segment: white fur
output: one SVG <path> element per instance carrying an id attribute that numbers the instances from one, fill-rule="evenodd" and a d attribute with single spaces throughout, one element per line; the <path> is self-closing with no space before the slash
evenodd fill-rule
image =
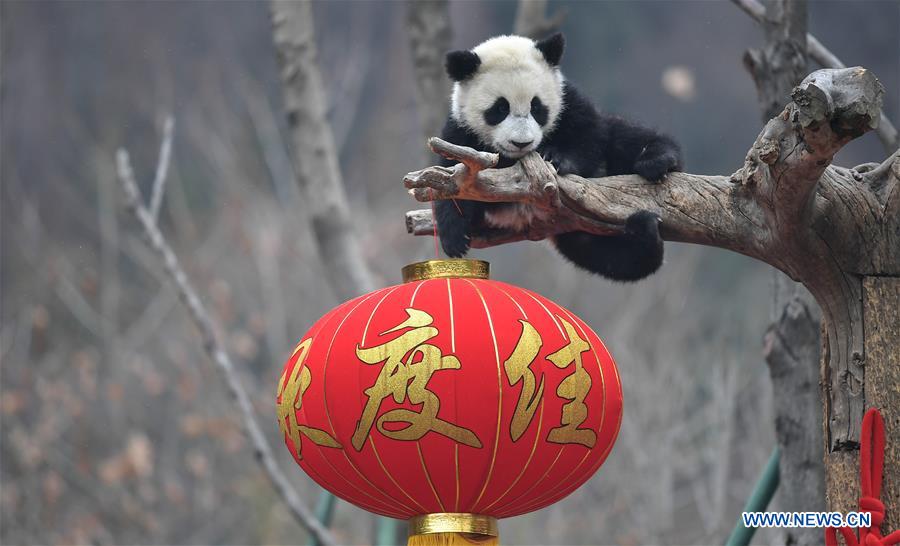
<path id="1" fill-rule="evenodd" d="M 531 39 L 517 36 L 500 36 L 487 40 L 473 49 L 482 61 L 476 73 L 465 81 L 455 83 L 451 100 L 451 115 L 456 121 L 472 130 L 486 143 L 510 158 L 522 157 L 539 146 L 544 134 L 552 129 L 562 108 L 563 77 L 558 68 L 549 65 Z M 499 125 L 491 126 L 485 122 L 483 114 L 499 97 L 505 97 L 510 105 L 510 114 Z M 548 123 L 542 128 L 531 116 L 531 101 L 536 95 L 548 109 Z M 523 142 L 532 141 L 526 148 L 520 149 L 514 145 L 513 141 Z"/>
<path id="2" fill-rule="evenodd" d="M 546 219 L 546 214 L 541 210 L 527 204 L 515 203 L 485 212 L 485 219 L 488 225 L 499 228 L 507 228 L 517 231 L 522 231 L 532 223 L 536 218 L 541 220 Z"/>

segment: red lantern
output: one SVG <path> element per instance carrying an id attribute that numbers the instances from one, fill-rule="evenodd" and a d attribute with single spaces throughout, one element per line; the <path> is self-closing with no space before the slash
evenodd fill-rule
<path id="1" fill-rule="evenodd" d="M 558 501 L 576 489 L 598 469 L 611 450 L 621 422 L 622 405 L 621 387 L 615 363 L 597 335 L 573 313 L 530 291 L 488 279 L 488 263 L 471 260 L 435 260 L 404 267 L 404 284 L 378 290 L 340 305 L 318 321 L 302 339 L 287 362 L 277 390 L 278 420 L 287 446 L 300 466 L 321 486 L 357 506 L 379 514 L 405 519 L 428 514 L 475 514 L 490 527 L 494 519 L 527 513 Z M 440 515 L 419 524 L 434 526 Z"/>

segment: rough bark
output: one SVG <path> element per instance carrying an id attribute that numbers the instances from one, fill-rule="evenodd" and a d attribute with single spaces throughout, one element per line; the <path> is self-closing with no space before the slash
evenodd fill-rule
<path id="1" fill-rule="evenodd" d="M 871 128 L 873 114 L 877 115 L 883 91 L 875 76 L 863 68 L 823 70 L 812 73 L 794 93 L 795 100 L 777 117 L 769 121 L 747 155 L 744 166 L 731 176 L 670 173 L 664 183 L 654 185 L 633 174 L 587 180 L 573 175 L 561 176 L 535 153 L 506 169 L 492 169 L 498 156 L 434 139 L 430 143 L 435 152 L 462 162 L 452 167 L 431 167 L 408 174 L 404 182 L 418 200 L 458 198 L 486 201 L 524 202 L 542 209 L 546 219 L 524 232 L 489 231 L 475 234 L 474 244 L 482 248 L 513 240 L 535 240 L 574 229 L 606 234 L 621 231 L 626 217 L 637 210 L 651 210 L 661 215 L 664 239 L 724 247 L 765 261 L 818 288 L 838 280 L 815 278 L 830 270 L 834 276 L 843 268 L 859 273 L 898 268 L 899 259 L 887 242 L 873 241 L 864 245 L 865 234 L 883 220 L 892 226 L 895 220 L 884 214 L 884 199 L 858 178 L 882 179 L 885 172 L 860 173 L 852 169 L 828 166 L 833 155 L 845 144 Z M 411 214 L 413 232 L 430 233 L 430 213 L 423 211 Z M 846 252 L 832 252 L 825 243 L 847 245 Z"/>
<path id="2" fill-rule="evenodd" d="M 896 315 L 900 305 L 900 278 L 878 277 L 866 277 L 863 282 L 865 332 L 866 336 L 865 345 L 867 369 L 866 382 L 866 405 L 879 408 L 883 416 L 887 441 L 885 449 L 885 469 L 882 487 L 881 499 L 887 508 L 882 528 L 888 531 L 900 530 L 900 440 L 900 386 L 900 321 Z"/>
<path id="3" fill-rule="evenodd" d="M 790 90 L 799 83 L 807 72 L 807 5 L 806 1 L 772 0 L 766 3 L 764 15 L 760 21 L 765 37 L 765 46 L 761 49 L 749 49 L 744 56 L 744 64 L 752 76 L 756 84 L 765 122 L 779 113 L 788 99 Z"/>
<path id="4" fill-rule="evenodd" d="M 807 55 L 823 68 L 846 68 L 845 64 L 833 53 L 822 44 L 814 35 L 806 33 Z M 878 127 L 874 130 L 888 154 L 900 148 L 900 133 L 882 111 Z M 764 25 L 769 23 L 772 19 L 765 6 L 757 0 L 731 0 L 755 20 Z"/>
<path id="5" fill-rule="evenodd" d="M 431 167 L 408 174 L 404 182 L 418 201 L 452 198 L 526 203 L 541 210 L 544 219 L 523 232 L 493 230 L 473 234 L 473 246 L 491 246 L 517 240 L 534 240 L 575 229 L 602 234 L 620 230 L 627 216 L 642 209 L 658 213 L 662 220 L 660 228 L 663 239 L 722 247 L 768 262 L 808 288 L 822 309 L 827 336 L 825 388 L 829 452 L 857 448 L 860 424 L 867 403 L 864 370 L 866 355 L 863 306 L 863 278 L 900 275 L 900 154 L 895 153 L 873 170 L 870 165 L 852 169 L 829 165 L 835 153 L 846 143 L 872 129 L 879 119 L 883 89 L 875 77 L 862 67 L 814 71 L 793 91 L 791 103 L 765 126 L 748 153 L 743 167 L 730 176 L 709 176 L 672 172 L 662 184 L 652 184 L 634 175 L 589 179 L 559 175 L 535 153 L 506 169 L 493 169 L 497 156 L 432 139 L 432 149 L 461 163 L 451 167 Z M 417 212 L 407 217 L 414 234 L 431 230 L 428 212 Z M 900 461 L 888 461 L 886 465 L 900 468 Z M 887 315 L 897 323 L 896 309 Z"/>
<path id="6" fill-rule="evenodd" d="M 900 278 L 868 276 L 862 280 L 865 341 L 865 391 L 867 407 L 875 407 L 880 410 L 884 419 L 886 443 L 885 450 L 885 462 L 881 498 L 886 508 L 882 529 L 888 532 L 900 529 L 900 422 L 900 331 L 897 314 L 900 307 Z M 860 495 L 859 472 L 859 452 L 827 453 L 827 493 L 829 510 L 846 511 L 857 510 Z"/>
<path id="7" fill-rule="evenodd" d="M 292 145 L 292 155 L 297 182 L 307 203 L 315 203 L 304 210 L 309 217 L 317 247 L 330 283 L 338 299 L 343 301 L 374 289 L 373 277 L 363 255 L 351 216 L 339 166 L 331 127 L 326 118 L 327 104 L 323 82 L 317 63 L 311 0 L 276 0 L 271 3 L 274 43 L 277 51 L 282 81 L 284 103 Z"/>
<path id="8" fill-rule="evenodd" d="M 821 312 L 813 297 L 802 285 L 775 271 L 773 275 L 773 323 L 766 334 L 764 354 L 773 383 L 776 440 L 780 449 L 779 466 L 781 479 L 776 502 L 778 509 L 784 511 L 823 511 L 825 507 L 824 461 L 821 455 L 823 436 L 821 392 L 819 387 L 821 342 L 820 330 Z M 783 103 L 807 72 L 807 53 L 813 40 L 807 32 L 806 0 L 770 0 L 764 5 L 756 5 L 762 12 L 757 19 L 764 28 L 765 46 L 759 50 L 747 50 L 744 63 L 756 83 L 764 123 L 781 111 Z M 822 542 L 821 532 L 817 528 L 780 530 L 780 541 L 785 544 L 813 546 Z"/>
<path id="9" fill-rule="evenodd" d="M 804 298 L 795 296 L 781 307 L 781 316 L 771 325 L 764 338 L 764 355 L 772 377 L 776 436 L 780 452 L 779 463 L 780 483 L 777 500 L 779 511 L 824 511 L 824 473 L 822 451 L 822 426 L 819 382 L 820 332 L 818 308 L 813 301 L 812 307 Z M 796 545 L 816 545 L 822 542 L 821 529 L 785 529 L 782 533 L 782 543 Z"/>

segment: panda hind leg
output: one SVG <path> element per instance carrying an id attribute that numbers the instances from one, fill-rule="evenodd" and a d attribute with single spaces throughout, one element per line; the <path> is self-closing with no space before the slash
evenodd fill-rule
<path id="1" fill-rule="evenodd" d="M 620 235 L 604 236 L 581 232 L 573 232 L 556 235 L 552 240 L 559 252 L 578 267 L 616 281 L 631 282 L 643 279 L 657 271 L 662 264 L 663 256 L 663 242 L 659 234 L 659 216 L 647 211 L 640 211 L 630 216 L 626 221 L 624 233 Z"/>
<path id="2" fill-rule="evenodd" d="M 472 225 L 476 220 L 479 211 L 480 203 L 462 200 L 441 200 L 434 202 L 438 236 L 445 254 L 453 258 L 459 258 L 466 255 L 470 246 L 470 237 Z"/>

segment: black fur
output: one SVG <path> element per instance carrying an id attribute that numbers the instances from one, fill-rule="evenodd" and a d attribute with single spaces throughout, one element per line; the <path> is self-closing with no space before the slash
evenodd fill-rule
<path id="1" fill-rule="evenodd" d="M 556 33 L 543 40 L 536 42 L 535 46 L 543 55 L 550 66 L 557 66 L 561 59 L 564 50 L 565 40 L 562 33 Z"/>
<path id="2" fill-rule="evenodd" d="M 465 80 L 474 74 L 481 63 L 481 59 L 474 52 L 466 50 L 448 52 L 445 59 L 445 67 L 447 72 L 451 79 L 458 82 Z"/>
<path id="3" fill-rule="evenodd" d="M 621 118 L 601 114 L 571 84 L 565 83 L 562 111 L 553 130 L 545 136 L 537 151 L 563 175 L 575 174 L 586 178 L 633 173 L 655 182 L 661 180 L 667 172 L 681 170 L 682 163 L 679 145 L 669 137 Z M 558 250 L 577 266 L 616 281 L 637 281 L 653 273 L 662 265 L 663 244 L 659 234 L 659 216 L 643 210 L 627 218 L 624 234 L 612 236 L 600 236 L 583 232 L 575 232 L 558 235 L 552 239 Z M 435 203 L 439 234 L 445 253 L 453 257 L 463 256 L 468 250 L 470 234 L 484 228 L 484 212 L 509 204 L 446 199 Z M 465 127 L 450 117 L 441 136 L 447 141 L 481 150 L 498 152 Z M 515 160 L 501 155 L 500 168 L 513 165 Z M 442 158 L 442 165 L 449 166 L 455 162 Z"/>
<path id="4" fill-rule="evenodd" d="M 542 127 L 548 123 L 549 110 L 537 96 L 532 99 L 530 112 L 535 121 Z"/>
<path id="5" fill-rule="evenodd" d="M 554 244 L 561 253 L 582 268 L 610 279 L 620 281 L 637 281 L 656 271 L 661 265 L 663 254 L 663 243 L 659 235 L 659 215 L 646 211 L 640 211 L 630 216 L 626 221 L 624 234 L 616 236 L 599 236 L 583 232 L 573 232 L 561 234 L 554 237 Z"/>
<path id="6" fill-rule="evenodd" d="M 510 105 L 507 99 L 503 97 L 500 97 L 493 103 L 491 107 L 484 111 L 483 115 L 485 122 L 489 125 L 494 126 L 500 123 L 509 115 Z"/>

